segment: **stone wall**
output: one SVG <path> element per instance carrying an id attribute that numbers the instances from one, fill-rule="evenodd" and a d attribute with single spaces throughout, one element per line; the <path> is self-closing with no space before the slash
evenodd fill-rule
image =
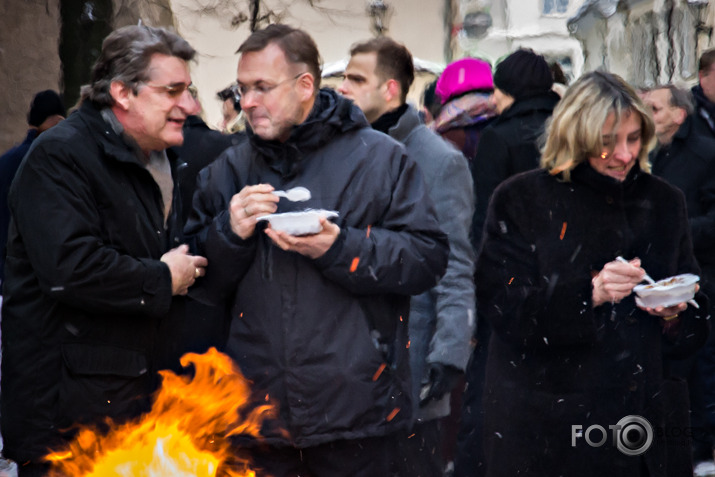
<path id="1" fill-rule="evenodd" d="M 32 98 L 36 92 L 47 89 L 62 92 L 62 68 L 59 52 L 61 29 L 60 0 L 0 0 L 0 110 L 4 116 L 0 124 L 0 153 L 23 140 L 27 129 L 26 115 Z M 169 0 L 113 0 L 113 28 L 137 23 L 139 19 L 150 26 L 173 26 L 173 17 Z"/>
<path id="2" fill-rule="evenodd" d="M 23 140 L 27 129 L 27 114 L 31 100 L 36 92 L 47 89 L 60 90 L 61 70 L 58 49 L 60 30 L 59 0 L 0 0 L 0 109 L 4 118 L 0 121 L 0 153 Z"/>

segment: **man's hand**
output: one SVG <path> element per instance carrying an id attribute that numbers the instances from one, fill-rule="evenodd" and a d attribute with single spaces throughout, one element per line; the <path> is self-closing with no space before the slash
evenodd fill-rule
<path id="1" fill-rule="evenodd" d="M 451 392 L 462 374 L 462 371 L 455 367 L 439 363 L 430 363 L 428 366 L 428 382 L 422 388 L 420 394 L 420 408 L 431 402 L 441 399 L 446 394 Z"/>
<path id="2" fill-rule="evenodd" d="M 205 268 L 208 263 L 206 257 L 192 255 L 188 253 L 189 248 L 188 245 L 183 244 L 169 251 L 162 256 L 160 260 L 168 265 L 170 270 L 172 281 L 172 295 L 186 295 L 188 292 L 188 288 L 194 284 L 196 279 L 205 274 Z"/>
<path id="3" fill-rule="evenodd" d="M 645 274 L 645 270 L 639 266 L 641 265 L 640 259 L 636 258 L 625 263 L 617 260 L 605 264 L 603 269 L 592 280 L 592 300 L 594 308 L 607 302 L 618 303 L 624 298 L 631 294 L 634 287 L 642 281 Z"/>
<path id="4" fill-rule="evenodd" d="M 340 227 L 324 218 L 320 218 L 320 223 L 322 227 L 321 231 L 317 234 L 302 236 L 296 236 L 280 231 L 273 230 L 271 227 L 266 228 L 265 232 L 277 246 L 286 251 L 293 251 L 312 259 L 316 259 L 324 255 L 333 244 L 339 235 L 340 231 Z"/>
<path id="5" fill-rule="evenodd" d="M 234 233 L 244 240 L 252 236 L 255 232 L 256 218 L 273 213 L 277 210 L 277 204 L 280 199 L 275 195 L 271 193 L 274 189 L 270 184 L 259 184 L 245 187 L 238 193 L 234 195 L 229 203 L 230 223 L 231 227 Z"/>

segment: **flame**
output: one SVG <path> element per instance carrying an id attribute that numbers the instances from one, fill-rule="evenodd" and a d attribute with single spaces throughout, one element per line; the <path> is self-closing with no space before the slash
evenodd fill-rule
<path id="1" fill-rule="evenodd" d="M 50 476 L 116 477 L 162 477 L 166 476 L 179 477 L 256 477 L 248 462 L 239 462 L 231 452 L 227 436 L 245 434 L 258 438 L 263 420 L 274 415 L 274 405 L 264 404 L 254 408 L 249 400 L 251 395 L 249 384 L 229 357 L 212 348 L 203 354 L 187 353 L 180 359 L 183 367 L 194 366 L 194 376 L 180 376 L 168 370 L 161 371 L 162 385 L 154 397 L 154 402 L 150 412 L 134 420 L 118 425 L 110 425 L 110 431 L 104 434 L 93 428 L 82 428 L 68 446 L 44 457 L 53 464 Z"/>

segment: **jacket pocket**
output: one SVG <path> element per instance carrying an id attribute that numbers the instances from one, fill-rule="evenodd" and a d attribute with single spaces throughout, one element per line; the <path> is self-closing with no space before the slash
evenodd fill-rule
<path id="1" fill-rule="evenodd" d="M 60 386 L 58 409 L 62 427 L 99 421 L 106 417 L 117 419 L 133 417 L 149 409 L 149 398 L 153 388 L 153 379 L 149 372 L 146 356 L 143 352 L 105 345 L 81 344 L 74 343 L 62 345 L 62 356 L 63 362 Z"/>

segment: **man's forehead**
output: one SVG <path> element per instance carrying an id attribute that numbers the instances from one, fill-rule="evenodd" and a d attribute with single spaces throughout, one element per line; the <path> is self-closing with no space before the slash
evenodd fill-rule
<path id="1" fill-rule="evenodd" d="M 663 106 L 669 106 L 672 96 L 671 91 L 667 88 L 659 88 L 652 90 L 649 96 L 650 102 L 655 102 L 659 103 Z"/>
<path id="2" fill-rule="evenodd" d="M 151 59 L 147 69 L 147 76 L 152 79 L 161 77 L 169 79 L 173 82 L 180 83 L 186 81 L 186 78 L 189 74 L 187 62 L 178 57 L 159 54 L 154 54 Z"/>
<path id="3" fill-rule="evenodd" d="M 252 81 L 257 81 L 261 79 L 270 79 L 280 75 L 284 71 L 288 70 L 290 66 L 283 51 L 278 45 L 271 43 L 261 50 L 242 53 L 239 59 L 237 73 L 239 82 L 242 76 L 250 76 Z"/>
<path id="4" fill-rule="evenodd" d="M 351 56 L 351 57 L 346 68 L 357 68 L 365 70 L 369 73 L 373 73 L 375 69 L 377 62 L 377 56 L 375 52 L 366 52 L 364 53 L 357 53 Z"/>

